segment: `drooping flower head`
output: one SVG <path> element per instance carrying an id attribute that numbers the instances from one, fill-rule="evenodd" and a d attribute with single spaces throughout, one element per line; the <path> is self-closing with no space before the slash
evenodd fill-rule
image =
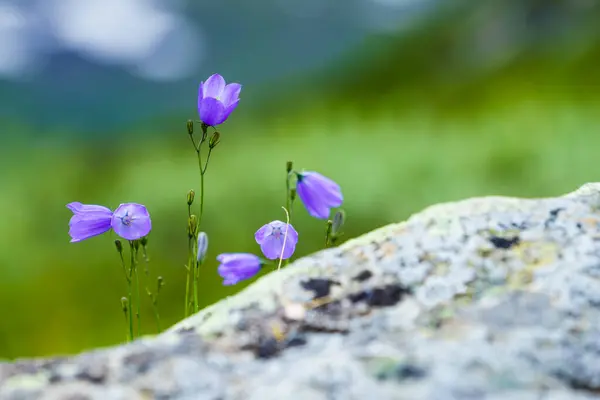
<path id="1" fill-rule="evenodd" d="M 282 251 L 284 244 L 284 236 L 286 232 L 286 225 L 287 227 L 287 237 L 285 240 L 285 250 L 284 248 L 282 259 L 288 259 L 293 255 L 298 239 L 298 232 L 290 225 L 278 220 L 275 220 L 261 227 L 255 234 L 255 240 L 261 247 L 261 249 L 266 258 L 272 260 L 277 259 L 282 255 Z"/>
<path id="2" fill-rule="evenodd" d="M 342 206 L 343 200 L 343 196 L 339 185 L 330 179 L 316 172 L 305 172 L 297 173 L 297 193 L 310 215 L 316 218 L 325 219 L 329 218 L 331 208 Z"/>
<path id="3" fill-rule="evenodd" d="M 237 83 L 231 83 L 226 85 L 224 78 L 218 74 L 212 74 L 205 82 L 201 82 L 199 86 L 198 101 L 198 109 L 200 120 L 207 125 L 211 126 L 215 126 L 224 122 L 237 106 L 239 102 L 239 96 L 242 86 Z"/>
<path id="4" fill-rule="evenodd" d="M 151 222 L 149 214 L 147 210 L 143 205 L 132 203 L 121 204 L 114 213 L 106 207 L 97 205 L 85 205 L 79 202 L 68 203 L 66 207 L 74 213 L 69 222 L 69 234 L 71 237 L 71 242 L 78 242 L 99 235 L 108 231 L 112 228 L 119 236 L 127 240 L 137 240 L 147 235 L 151 229 Z"/>
<path id="5" fill-rule="evenodd" d="M 223 253 L 218 256 L 217 259 L 220 263 L 218 270 L 219 275 L 224 278 L 223 285 L 233 285 L 242 280 L 248 279 L 254 276 L 259 272 L 262 263 L 259 257 L 253 254 L 245 253 Z"/>

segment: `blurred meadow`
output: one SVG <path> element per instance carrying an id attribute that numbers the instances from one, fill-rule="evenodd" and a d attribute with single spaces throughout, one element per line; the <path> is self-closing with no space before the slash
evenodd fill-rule
<path id="1" fill-rule="evenodd" d="M 229 82 L 243 83 L 240 106 L 219 129 L 222 135 L 208 168 L 203 229 L 209 236 L 208 260 L 201 270 L 201 302 L 204 307 L 238 291 L 251 282 L 223 288 L 215 257 L 222 252 L 260 252 L 253 233 L 268 221 L 285 218 L 285 161 L 293 160 L 296 168 L 322 172 L 342 185 L 348 217 L 345 240 L 386 224 L 400 221 L 434 203 L 486 195 L 537 197 L 562 194 L 600 177 L 597 165 L 600 137 L 600 2 L 593 0 L 380 1 L 306 2 L 315 7 L 287 13 L 285 18 L 271 9 L 273 2 L 265 0 L 252 7 L 232 0 L 208 6 L 182 1 L 176 10 L 204 30 L 202 46 L 190 43 L 182 50 L 169 40 L 160 60 L 185 52 L 201 52 L 200 60 L 178 73 L 150 74 L 92 57 L 79 47 L 51 48 L 31 72 L 24 63 L 0 76 L 0 209 L 4 210 L 0 230 L 0 359 L 61 354 L 124 342 L 125 325 L 119 302 L 126 290 L 112 232 L 80 243 L 69 243 L 67 203 L 74 201 L 115 207 L 121 202 L 138 202 L 148 206 L 154 226 L 149 238 L 150 272 L 163 276 L 166 284 L 158 300 L 164 328 L 182 319 L 187 257 L 186 191 L 200 187 L 196 159 L 186 131 L 186 119 L 197 119 L 196 102 L 198 83 L 217 71 Z M 297 202 L 293 222 L 300 235 L 296 258 L 323 248 L 324 222 L 310 217 Z M 5 15 L 0 21 L 0 59 L 11 56 L 10 45 L 25 39 Z M 146 334 L 155 333 L 150 304 L 146 301 L 142 320 Z M 0 17 L 5 9 L 21 3 L 0 0 Z M 246 13 L 270 9 L 254 20 Z M 93 35 L 82 34 L 81 43 L 92 43 Z M 234 26 L 220 38 L 219 26 Z M 136 27 L 155 20 L 131 22 Z M 35 8 L 39 18 L 47 8 Z M 367 28 L 356 21 L 371 20 Z"/>

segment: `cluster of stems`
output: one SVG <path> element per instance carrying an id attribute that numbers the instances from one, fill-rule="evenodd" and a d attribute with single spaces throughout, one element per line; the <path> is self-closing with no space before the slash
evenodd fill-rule
<path id="1" fill-rule="evenodd" d="M 128 341 L 132 341 L 137 337 L 141 337 L 141 313 L 140 306 L 141 302 L 138 258 L 140 246 L 142 247 L 142 251 L 145 262 L 146 292 L 150 298 L 156 323 L 157 332 L 161 331 L 158 307 L 158 296 L 164 283 L 163 279 L 160 275 L 157 279 L 156 293 L 154 293 L 149 289 L 148 284 L 150 277 L 149 266 L 148 268 L 149 260 L 147 250 L 147 238 L 144 237 L 138 240 L 133 240 L 129 241 L 129 250 L 130 254 L 128 266 L 125 260 L 123 245 L 119 239 L 115 240 L 115 245 L 119 254 L 123 271 L 127 285 L 127 296 L 121 299 L 122 308 L 126 322 L 126 336 Z M 136 328 L 134 331 L 134 319 L 136 320 L 135 324 Z"/>
<path id="2" fill-rule="evenodd" d="M 199 272 L 204 258 L 203 249 L 199 249 L 198 244 L 198 237 L 201 231 L 201 227 L 204 208 L 205 180 L 205 175 L 207 170 L 211 155 L 214 149 L 220 143 L 220 133 L 215 129 L 209 140 L 208 135 L 208 130 L 209 126 L 200 121 L 196 122 L 200 124 L 201 132 L 199 139 L 195 137 L 194 126 L 194 121 L 187 121 L 187 131 L 196 153 L 200 175 L 199 206 L 199 214 L 194 214 L 191 209 L 195 199 L 195 192 L 190 190 L 187 197 L 188 213 L 188 262 L 186 266 L 187 275 L 184 313 L 184 317 L 188 316 L 193 312 L 199 311 L 199 295 L 198 290 Z M 203 148 L 208 147 L 204 161 L 203 159 Z"/>
<path id="3" fill-rule="evenodd" d="M 293 169 L 293 164 L 291 160 L 286 163 L 286 206 L 285 208 L 288 220 L 287 223 L 292 224 L 293 211 L 293 207 L 296 196 L 296 189 L 292 185 L 292 181 L 295 176 Z M 286 266 L 291 262 L 291 257 L 286 260 Z"/>

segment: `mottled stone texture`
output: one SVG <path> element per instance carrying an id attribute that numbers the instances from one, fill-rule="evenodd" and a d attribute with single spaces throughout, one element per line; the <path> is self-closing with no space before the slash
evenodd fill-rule
<path id="1" fill-rule="evenodd" d="M 401 223 L 387 226 L 338 247 L 303 258 L 278 272 L 271 273 L 237 295 L 213 305 L 154 338 L 145 338 L 130 344 L 71 357 L 43 360 L 27 360 L 0 365 L 0 399 L 237 399 L 242 400 L 295 399 L 403 399 L 570 400 L 600 398 L 600 184 L 593 183 L 565 196 L 545 199 L 479 198 L 434 206 Z"/>

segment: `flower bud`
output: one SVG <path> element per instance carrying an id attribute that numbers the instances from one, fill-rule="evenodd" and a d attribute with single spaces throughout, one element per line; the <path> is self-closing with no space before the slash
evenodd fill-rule
<path id="1" fill-rule="evenodd" d="M 293 162 L 291 161 L 287 161 L 286 166 L 286 171 L 288 174 L 292 171 L 293 167 Z"/>
<path id="2" fill-rule="evenodd" d="M 187 130 L 189 135 L 193 135 L 194 131 L 194 124 L 192 120 L 188 120 L 186 126 L 187 124 Z"/>
<path id="3" fill-rule="evenodd" d="M 123 249 L 122 242 L 118 239 L 114 241 L 116 248 L 119 253 L 122 253 L 123 251 Z"/>
<path id="4" fill-rule="evenodd" d="M 128 299 L 126 297 L 122 297 L 121 299 L 121 303 L 123 312 L 127 313 L 128 309 Z"/>
<path id="5" fill-rule="evenodd" d="M 206 233 L 201 231 L 198 235 L 198 241 L 197 262 L 202 263 L 206 256 L 208 247 L 208 237 Z"/>
<path id="6" fill-rule="evenodd" d="M 338 210 L 335 214 L 333 219 L 332 230 L 332 234 L 335 235 L 339 234 L 341 229 L 343 226 L 345 222 L 346 216 L 344 211 L 342 210 Z"/>
<path id="7" fill-rule="evenodd" d="M 220 142 L 220 133 L 217 131 L 216 130 L 209 141 L 209 148 L 212 149 L 216 147 Z"/>
<path id="8" fill-rule="evenodd" d="M 195 192 L 194 190 L 190 190 L 187 195 L 187 202 L 188 206 L 191 206 L 193 203 L 195 196 Z"/>
<path id="9" fill-rule="evenodd" d="M 296 189 L 290 189 L 290 200 L 293 202 L 295 200 L 297 192 Z"/>
<path id="10" fill-rule="evenodd" d="M 191 238 L 195 236 L 197 231 L 197 228 L 198 220 L 196 215 L 192 214 L 188 219 L 188 236 Z"/>

